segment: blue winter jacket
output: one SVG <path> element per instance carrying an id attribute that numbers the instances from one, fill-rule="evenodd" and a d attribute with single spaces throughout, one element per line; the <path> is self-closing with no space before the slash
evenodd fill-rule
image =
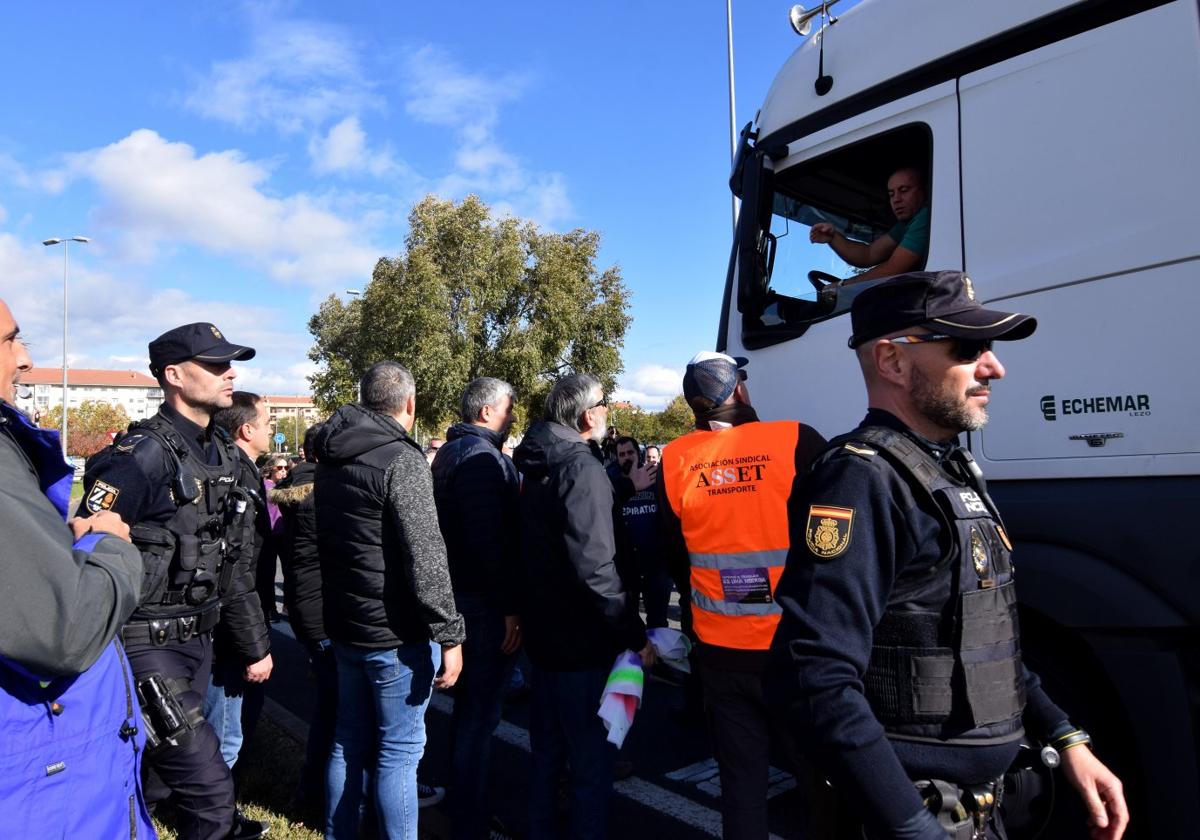
<path id="1" fill-rule="evenodd" d="M 136 603 L 142 575 L 141 557 L 132 545 L 113 536 L 91 533 L 72 545 L 72 531 L 65 523 L 72 471 L 60 454 L 58 433 L 34 428 L 20 412 L 0 401 L 0 593 L 5 603 L 0 621 L 0 838 L 155 838 L 141 791 L 140 764 L 144 735 L 131 671 L 115 634 Z"/>

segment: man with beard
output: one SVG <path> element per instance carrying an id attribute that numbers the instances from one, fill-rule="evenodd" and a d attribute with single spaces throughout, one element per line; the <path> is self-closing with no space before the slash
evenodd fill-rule
<path id="1" fill-rule="evenodd" d="M 638 588 L 645 605 L 647 627 L 668 627 L 667 612 L 672 583 L 661 552 L 657 500 L 653 486 L 657 461 L 652 467 L 642 460 L 639 443 L 634 437 L 622 436 L 617 440 L 615 464 L 609 465 L 610 479 L 615 468 L 617 476 L 629 478 L 630 482 L 614 482 L 620 504 L 624 531 L 624 544 L 629 554 L 628 571 L 637 578 Z M 634 491 L 632 495 L 622 492 L 622 487 L 631 483 Z"/>
<path id="2" fill-rule="evenodd" d="M 148 344 L 150 369 L 164 391 L 164 402 L 155 416 L 135 423 L 109 447 L 88 459 L 80 515 L 110 510 L 130 524 L 131 540 L 142 553 L 145 571 L 139 603 L 121 632 L 144 711 L 154 733 L 144 756 L 153 771 L 146 783 L 146 801 L 156 804 L 174 791 L 179 836 L 185 840 L 225 840 L 235 823 L 233 778 L 219 751 L 220 742 L 201 712 L 202 698 L 208 687 L 212 661 L 211 632 L 223 611 L 222 596 L 233 590 L 245 592 L 254 588 L 248 554 L 236 551 L 253 508 L 252 499 L 238 483 L 241 455 L 226 431 L 212 422 L 214 413 L 233 404 L 234 362 L 254 358 L 255 349 L 230 343 L 214 324 L 200 322 L 171 329 Z M 230 611 L 259 607 L 242 598 L 230 604 Z"/>
<path id="3" fill-rule="evenodd" d="M 852 832 L 864 825 L 868 838 L 1004 838 L 997 805 L 1002 800 L 1002 783 L 1025 734 L 1058 750 L 1066 777 L 1087 803 L 1093 838 L 1121 838 L 1128 819 L 1121 783 L 1091 752 L 1088 735 L 1072 725 L 1021 661 L 1010 541 L 978 468 L 957 435 L 984 427 L 992 382 L 1005 376 L 992 341 L 1026 339 L 1037 325 L 1031 316 L 983 309 L 969 279 L 958 271 L 907 274 L 866 290 L 853 302 L 851 347 L 856 349 L 867 387 L 869 411 L 858 429 L 833 440 L 789 500 L 791 548 L 775 597 L 784 612 L 773 645 L 776 698 L 790 709 L 809 754 L 839 795 Z"/>
<path id="4" fill-rule="evenodd" d="M 622 650 L 639 651 L 644 668 L 652 664 L 655 657 L 643 624 L 616 568 L 615 493 L 600 460 L 599 441 L 604 440 L 609 402 L 598 379 L 586 374 L 571 374 L 556 382 L 546 400 L 545 418 L 531 427 L 513 457 L 524 478 L 519 504 L 521 524 L 520 552 L 525 574 L 522 615 L 525 644 L 534 669 L 530 731 L 533 758 L 530 776 L 530 838 L 540 840 L 557 837 L 559 775 L 569 766 L 570 806 L 569 836 L 578 840 L 608 837 L 607 817 L 615 754 L 596 711 L 611 667 Z"/>
<path id="5" fill-rule="evenodd" d="M 930 215 L 923 175 L 920 170 L 912 167 L 905 167 L 895 171 L 887 181 L 888 202 L 898 222 L 889 231 L 869 243 L 850 240 L 828 222 L 815 223 L 810 230 L 810 242 L 828 244 L 841 259 L 853 266 L 870 270 L 850 278 L 846 282 L 858 282 L 923 269 L 928 252 Z"/>

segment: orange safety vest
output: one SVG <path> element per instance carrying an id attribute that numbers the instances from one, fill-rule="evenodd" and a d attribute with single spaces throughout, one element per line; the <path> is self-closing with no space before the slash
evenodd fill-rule
<path id="1" fill-rule="evenodd" d="M 751 422 L 718 431 L 697 430 L 665 446 L 661 463 L 667 500 L 680 521 L 690 560 L 690 584 L 694 631 L 701 642 L 734 649 L 768 650 L 782 611 L 772 598 L 784 567 L 790 543 L 787 504 L 796 472 L 795 455 L 801 425 L 795 421 Z"/>

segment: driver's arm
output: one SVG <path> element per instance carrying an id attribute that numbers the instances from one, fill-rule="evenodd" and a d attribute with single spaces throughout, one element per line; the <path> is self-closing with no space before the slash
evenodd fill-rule
<path id="1" fill-rule="evenodd" d="M 813 225 L 810 229 L 810 241 L 819 244 L 828 244 L 841 259 L 853 266 L 860 268 L 867 268 L 878 264 L 889 258 L 896 248 L 898 243 L 889 235 L 885 233 L 869 244 L 850 240 L 830 223 L 822 222 Z"/>
<path id="2" fill-rule="evenodd" d="M 920 269 L 922 260 L 921 255 L 902 246 L 896 246 L 885 260 L 876 265 L 868 271 L 846 279 L 846 283 L 860 282 L 877 278 L 891 276 Z M 880 239 L 885 239 L 891 242 L 891 238 L 886 235 Z"/>

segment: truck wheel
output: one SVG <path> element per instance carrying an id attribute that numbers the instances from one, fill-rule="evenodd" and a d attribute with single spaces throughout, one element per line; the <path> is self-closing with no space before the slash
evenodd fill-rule
<path id="1" fill-rule="evenodd" d="M 1143 812 L 1142 773 L 1128 719 L 1118 693 L 1106 676 L 1097 658 L 1081 636 L 1034 611 L 1022 610 L 1020 615 L 1022 656 L 1029 669 L 1038 675 L 1048 696 L 1069 715 L 1071 721 L 1092 734 L 1098 757 L 1122 780 L 1127 802 L 1133 819 L 1125 837 L 1134 840 L 1145 836 L 1138 831 L 1137 812 Z M 1060 771 L 1056 771 L 1056 802 L 1049 824 L 1039 837 L 1043 838 L 1088 838 L 1086 812 L 1079 796 Z M 1032 840 L 1013 836 L 1009 840 Z"/>

